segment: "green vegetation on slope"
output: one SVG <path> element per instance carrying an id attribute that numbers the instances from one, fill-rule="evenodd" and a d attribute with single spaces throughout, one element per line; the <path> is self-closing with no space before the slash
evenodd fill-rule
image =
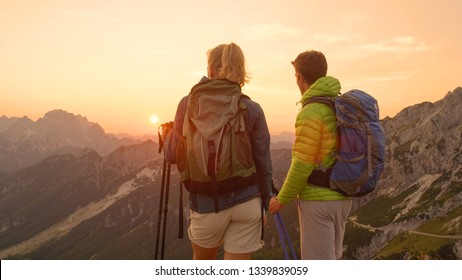
<path id="1" fill-rule="evenodd" d="M 407 232 L 399 235 L 390 241 L 376 257 L 376 259 L 456 259 L 453 248 L 458 239 L 449 237 L 460 237 L 462 234 L 462 206 L 450 211 L 446 216 L 434 219 L 421 226 L 412 232 Z"/>

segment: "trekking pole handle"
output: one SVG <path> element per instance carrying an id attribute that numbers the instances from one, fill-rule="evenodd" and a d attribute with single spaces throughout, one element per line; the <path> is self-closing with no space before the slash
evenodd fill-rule
<path id="1" fill-rule="evenodd" d="M 165 139 L 168 136 L 172 129 L 174 122 L 171 121 L 166 123 L 160 125 L 160 126 L 158 129 L 158 134 L 159 146 L 158 153 L 161 153 L 162 150 L 164 145 Z"/>

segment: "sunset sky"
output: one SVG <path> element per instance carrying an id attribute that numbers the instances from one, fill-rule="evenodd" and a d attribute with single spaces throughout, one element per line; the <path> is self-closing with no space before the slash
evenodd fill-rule
<path id="1" fill-rule="evenodd" d="M 206 72 L 206 51 L 219 44 L 235 42 L 242 48 L 252 80 L 242 90 L 263 107 L 271 133 L 293 131 L 295 115 L 298 111 L 296 103 L 300 98 L 291 61 L 301 52 L 312 49 L 323 51 L 329 63 L 329 74 L 338 78 L 342 84 L 342 92 L 355 88 L 367 91 L 378 99 L 382 117 L 394 116 L 405 107 L 426 101 L 437 101 L 462 84 L 462 1 L 458 0 L 321 1 L 305 0 L 266 1 L 232 0 L 189 1 L 123 0 L 106 1 L 88 0 L 0 0 L 0 116 L 15 117 L 27 116 L 35 121 L 50 110 L 60 109 L 87 117 L 89 121 L 98 123 L 109 133 L 152 134 L 159 126 L 150 122 L 151 115 L 157 115 L 160 123 L 172 120 L 179 101 Z"/>

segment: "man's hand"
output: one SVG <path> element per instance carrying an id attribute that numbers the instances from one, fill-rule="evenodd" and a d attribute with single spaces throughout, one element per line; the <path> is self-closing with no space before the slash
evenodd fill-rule
<path id="1" fill-rule="evenodd" d="M 283 205 L 278 201 L 277 197 L 272 197 L 269 204 L 269 210 L 271 214 L 274 214 L 278 212 L 282 209 Z"/>

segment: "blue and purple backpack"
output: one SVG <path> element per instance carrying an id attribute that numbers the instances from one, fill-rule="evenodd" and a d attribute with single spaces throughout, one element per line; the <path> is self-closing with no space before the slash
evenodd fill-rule
<path id="1" fill-rule="evenodd" d="M 329 105 L 335 112 L 337 120 L 339 143 L 339 148 L 334 166 L 330 169 L 324 170 L 314 170 L 308 180 L 308 183 L 323 187 L 328 187 L 350 197 L 358 197 L 368 194 L 376 188 L 381 175 L 384 170 L 385 152 L 385 134 L 379 118 L 379 110 L 377 100 L 370 95 L 362 91 L 354 89 L 334 98 L 319 96 L 313 97 L 307 100 L 303 105 L 304 106 L 310 103 L 323 103 Z"/>

